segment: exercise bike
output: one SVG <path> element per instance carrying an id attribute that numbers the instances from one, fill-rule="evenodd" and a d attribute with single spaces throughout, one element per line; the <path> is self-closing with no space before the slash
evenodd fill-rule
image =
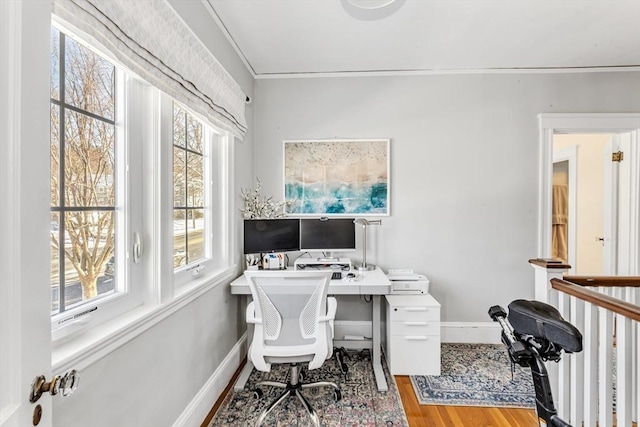
<path id="1" fill-rule="evenodd" d="M 512 363 L 525 367 L 530 367 L 534 385 L 536 398 L 536 409 L 540 426 L 571 427 L 571 425 L 559 417 L 555 408 L 547 370 L 544 362 L 549 360 L 559 362 L 563 350 L 567 353 L 576 353 L 582 351 L 582 334 L 571 324 L 563 319 L 558 311 L 550 305 L 538 301 L 516 300 L 508 304 L 509 314 L 501 307 L 497 305 L 490 308 L 488 314 L 492 319 L 500 324 L 502 328 L 501 339 L 506 346 Z"/>

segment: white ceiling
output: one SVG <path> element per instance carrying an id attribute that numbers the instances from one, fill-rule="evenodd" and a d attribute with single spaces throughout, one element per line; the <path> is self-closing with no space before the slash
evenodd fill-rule
<path id="1" fill-rule="evenodd" d="M 373 72 L 456 72 L 469 70 L 626 67 L 640 67 L 640 0 L 398 0 L 386 9 L 370 10 L 357 9 L 345 0 L 206 0 L 210 5 L 213 18 L 227 35 L 256 78 L 314 73 Z"/>

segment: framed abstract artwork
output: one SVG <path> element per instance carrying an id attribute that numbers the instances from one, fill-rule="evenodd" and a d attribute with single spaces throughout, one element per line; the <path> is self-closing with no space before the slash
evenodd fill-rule
<path id="1" fill-rule="evenodd" d="M 286 211 L 288 215 L 302 216 L 306 215 L 321 216 L 378 216 L 390 214 L 390 184 L 389 180 L 390 152 L 390 139 L 359 139 L 355 140 L 324 140 L 284 141 L 284 199 L 287 203 Z"/>

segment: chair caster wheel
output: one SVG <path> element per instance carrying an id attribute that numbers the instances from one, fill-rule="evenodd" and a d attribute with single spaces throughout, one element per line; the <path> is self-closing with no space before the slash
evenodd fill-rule
<path id="1" fill-rule="evenodd" d="M 335 390 L 334 393 L 334 397 L 336 402 L 340 401 L 342 399 L 342 395 L 340 390 Z"/>
<path id="2" fill-rule="evenodd" d="M 261 389 L 254 389 L 253 392 L 253 397 L 258 400 L 262 398 L 263 397 L 263 393 Z"/>

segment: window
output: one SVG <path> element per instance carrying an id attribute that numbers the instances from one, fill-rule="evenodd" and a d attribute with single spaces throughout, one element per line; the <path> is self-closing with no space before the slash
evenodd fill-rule
<path id="1" fill-rule="evenodd" d="M 78 305 L 115 292 L 115 245 L 118 228 L 116 197 L 116 136 L 116 70 L 114 65 L 56 29 L 52 27 L 51 96 L 51 308 L 53 314 L 62 313 Z"/>
<path id="2" fill-rule="evenodd" d="M 180 293 L 210 277 L 214 277 L 231 266 L 232 261 L 229 230 L 232 212 L 229 196 L 231 185 L 229 174 L 231 138 L 208 124 L 185 107 L 164 96 L 162 100 L 162 111 L 170 115 L 172 126 L 163 137 L 163 151 L 168 146 L 166 154 L 172 159 L 172 210 L 169 223 L 163 219 L 161 224 L 172 224 L 172 265 L 174 273 L 172 288 L 178 288 L 187 284 L 191 285 L 181 289 Z"/>
<path id="3" fill-rule="evenodd" d="M 207 219 L 205 213 L 205 149 L 204 136 L 205 126 L 191 114 L 178 104 L 174 102 L 173 107 L 173 176 L 174 196 L 173 200 L 174 242 L 174 269 L 194 264 L 206 257 L 205 235 Z"/>
<path id="4" fill-rule="evenodd" d="M 230 167 L 232 156 L 231 136 L 215 128 L 169 97 L 127 71 L 66 31 L 51 27 L 51 169 L 50 178 L 51 200 L 51 310 L 54 341 L 74 330 L 100 325 L 140 306 L 144 312 L 169 306 L 179 294 L 183 302 L 191 291 L 206 285 L 214 285 L 233 271 L 231 224 L 232 213 Z M 80 317 L 84 319 L 72 328 L 67 327 Z"/>

